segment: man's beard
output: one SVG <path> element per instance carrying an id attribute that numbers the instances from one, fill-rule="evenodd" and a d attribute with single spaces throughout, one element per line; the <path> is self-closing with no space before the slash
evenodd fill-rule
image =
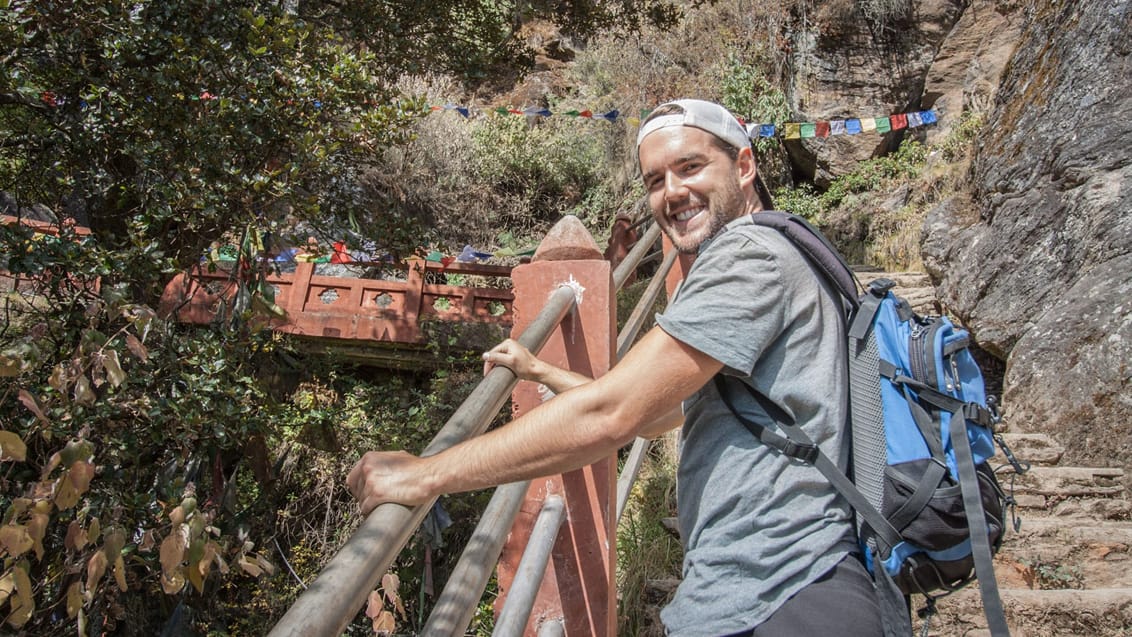
<path id="1" fill-rule="evenodd" d="M 708 219 L 705 225 L 691 234 L 678 234 L 668 223 L 667 209 L 662 212 L 666 221 L 661 227 L 677 250 L 685 254 L 695 254 L 703 242 L 717 234 L 728 223 L 739 216 L 744 209 L 745 198 L 736 180 L 727 179 L 719 188 L 708 194 Z M 689 195 L 694 201 L 699 199 L 693 195 Z"/>

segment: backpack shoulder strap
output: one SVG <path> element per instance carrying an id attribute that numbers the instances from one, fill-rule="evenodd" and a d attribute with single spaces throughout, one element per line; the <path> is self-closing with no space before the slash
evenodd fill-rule
<path id="1" fill-rule="evenodd" d="M 859 287 L 849 265 L 823 234 L 801 217 L 780 211 L 767 210 L 751 214 L 752 222 L 758 225 L 775 228 L 789 239 L 807 259 L 820 275 L 829 282 L 852 310 L 859 306 L 858 293 Z"/>

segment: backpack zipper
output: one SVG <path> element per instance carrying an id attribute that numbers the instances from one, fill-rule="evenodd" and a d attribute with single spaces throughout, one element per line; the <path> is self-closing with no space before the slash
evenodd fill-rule
<path id="1" fill-rule="evenodd" d="M 926 326 L 919 325 L 914 326 L 909 337 L 909 354 L 912 377 L 935 389 L 939 388 L 938 380 L 933 362 L 932 350 L 936 334 L 940 326 L 940 322 L 934 321 Z"/>

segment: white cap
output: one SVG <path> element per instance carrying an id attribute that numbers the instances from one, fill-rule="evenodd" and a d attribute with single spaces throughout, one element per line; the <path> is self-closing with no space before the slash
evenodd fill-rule
<path id="1" fill-rule="evenodd" d="M 719 104 L 702 100 L 684 99 L 663 104 L 658 109 L 671 104 L 682 108 L 683 112 L 660 115 L 646 121 L 639 130 L 637 140 L 638 149 L 645 137 L 659 129 L 672 126 L 687 126 L 699 128 L 715 136 L 738 149 L 750 147 L 750 138 L 746 130 L 728 110 Z"/>

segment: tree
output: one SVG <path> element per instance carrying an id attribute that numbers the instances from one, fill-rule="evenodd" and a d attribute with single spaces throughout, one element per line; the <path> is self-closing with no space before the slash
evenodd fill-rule
<path id="1" fill-rule="evenodd" d="M 22 278 L 0 301 L 0 509 L 0 621 L 34 635 L 85 634 L 87 625 L 108 631 L 115 621 L 128 620 L 138 633 L 152 634 L 179 604 L 213 604 L 218 580 L 263 573 L 272 567 L 251 527 L 275 512 L 268 483 L 269 449 L 313 421 L 321 424 L 329 407 L 302 409 L 264 378 L 283 365 L 285 345 L 241 319 L 214 330 L 189 329 L 158 320 L 150 308 L 171 273 L 197 263 L 210 241 L 232 239 L 246 256 L 259 250 L 259 239 L 306 220 L 322 228 L 377 227 L 385 248 L 403 252 L 415 246 L 415 219 L 372 213 L 357 177 L 381 149 L 408 139 L 408 124 L 426 112 L 423 101 L 389 89 L 399 73 L 436 68 L 473 80 L 529 57 L 512 36 L 517 23 L 529 14 L 565 8 L 560 18 L 583 31 L 672 16 L 660 3 L 636 0 L 537 7 L 477 0 L 320 2 L 233 0 L 0 0 L 0 189 L 20 205 L 41 204 L 92 229 L 89 238 L 63 223 L 56 238 L 16 225 L 0 225 L 0 270 Z M 239 466 L 247 482 L 233 507 Z"/>

